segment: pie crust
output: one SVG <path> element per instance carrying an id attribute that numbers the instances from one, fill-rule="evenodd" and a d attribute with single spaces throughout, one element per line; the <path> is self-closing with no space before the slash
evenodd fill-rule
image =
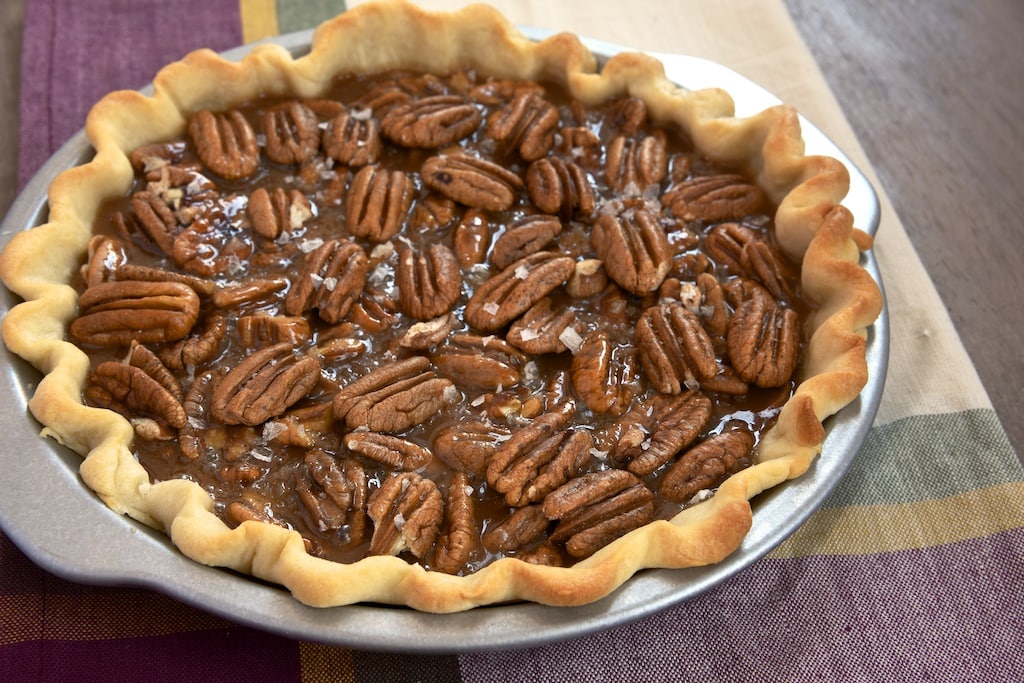
<path id="1" fill-rule="evenodd" d="M 400 1 L 365 4 L 319 26 L 309 54 L 296 59 L 278 45 L 260 45 L 238 63 L 201 49 L 159 71 L 151 97 L 127 90 L 107 95 L 90 112 L 85 131 L 97 151 L 93 161 L 60 174 L 50 186 L 48 223 L 15 236 L 0 256 L 0 275 L 8 288 L 25 300 L 4 317 L 4 344 L 44 374 L 28 406 L 50 436 L 84 456 L 80 475 L 111 509 L 166 532 L 182 553 L 201 563 L 230 568 L 284 586 L 301 602 L 318 607 L 366 602 L 404 605 L 428 612 L 453 612 L 506 601 L 531 601 L 552 605 L 579 605 L 600 599 L 643 568 L 680 568 L 717 563 L 737 549 L 752 524 L 751 498 L 805 472 L 821 451 L 825 434 L 822 421 L 854 400 L 867 382 L 866 331 L 881 312 L 881 291 L 858 262 L 872 239 L 854 226 L 852 214 L 839 204 L 848 190 L 848 171 L 835 159 L 804 155 L 798 116 L 790 106 L 776 106 L 747 118 L 735 118 L 731 97 L 721 90 L 685 91 L 668 82 L 658 61 L 640 54 L 619 54 L 602 65 L 572 34 L 560 34 L 539 42 L 529 41 L 492 8 L 478 4 L 454 13 L 430 13 Z M 88 356 L 65 339 L 68 326 L 77 315 L 78 295 L 69 284 L 85 258 L 95 216 L 106 199 L 124 195 L 134 179 L 128 154 L 138 147 L 183 135 L 189 114 L 204 109 L 221 110 L 264 96 L 314 98 L 325 92 L 336 75 L 406 70 L 443 74 L 467 67 L 495 77 L 558 82 L 585 105 L 624 95 L 642 98 L 653 121 L 680 126 L 708 159 L 744 169 L 778 206 L 775 221 L 778 244 L 799 265 L 802 290 L 817 303 L 800 371 L 801 382 L 757 447 L 755 464 L 729 477 L 706 502 L 686 508 L 671 520 L 648 523 L 570 567 L 549 567 L 506 557 L 464 577 L 441 574 L 392 556 L 374 556 L 346 565 L 308 555 L 300 534 L 275 525 L 249 521 L 230 529 L 213 511 L 213 501 L 198 485 L 181 479 L 154 483 L 132 453 L 133 427 L 117 413 L 85 406 L 81 398 L 90 370 Z"/>

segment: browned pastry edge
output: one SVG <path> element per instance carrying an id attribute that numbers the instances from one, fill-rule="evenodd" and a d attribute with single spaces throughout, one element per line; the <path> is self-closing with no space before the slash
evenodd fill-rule
<path id="1" fill-rule="evenodd" d="M 198 562 L 235 569 L 283 585 L 307 605 L 332 606 L 363 602 L 402 604 L 424 611 L 449 612 L 519 599 L 554 605 L 580 605 L 606 596 L 640 569 L 689 567 L 718 562 L 737 549 L 752 524 L 749 500 L 758 493 L 804 473 L 821 450 L 824 433 L 822 421 L 855 399 L 868 379 L 865 355 L 867 329 L 881 312 L 881 293 L 859 262 L 871 239 L 853 226 L 853 216 L 838 204 L 848 189 L 848 172 L 836 159 L 804 156 L 798 117 L 790 106 L 777 106 L 745 119 L 734 118 L 733 100 L 722 90 L 685 91 L 667 81 L 660 62 L 637 53 L 613 56 L 598 73 L 596 58 L 571 34 L 561 34 L 538 43 L 530 42 L 492 8 L 478 4 L 453 13 L 430 13 L 396 0 L 363 5 L 321 25 L 314 34 L 312 53 L 295 60 L 281 46 L 261 45 L 238 63 L 201 49 L 159 71 L 150 97 L 129 91 L 113 92 L 98 103 L 88 117 L 85 131 L 98 152 L 91 162 L 60 174 L 49 187 L 50 222 L 15 236 L 0 256 L 0 278 L 23 300 L 3 319 L 3 342 L 44 374 L 28 405 L 48 435 L 85 456 L 80 471 L 83 479 L 112 509 L 167 532 L 181 551 Z M 77 294 L 68 284 L 85 255 L 96 210 L 105 199 L 125 193 L 133 177 L 128 151 L 182 134 L 188 113 L 201 109 L 221 109 L 265 95 L 312 97 L 324 92 L 335 75 L 398 68 L 440 73 L 468 67 L 493 76 L 561 82 L 584 103 L 595 104 L 615 96 L 632 95 L 644 99 L 654 120 L 679 124 L 710 159 L 742 166 L 778 204 L 776 227 L 780 244 L 801 266 L 803 289 L 820 305 L 800 375 L 804 379 L 760 444 L 757 464 L 730 477 L 710 500 L 684 510 L 671 520 L 649 523 L 569 568 L 538 566 L 507 557 L 465 578 L 430 572 L 395 557 L 370 557 L 348 566 L 309 556 L 297 531 L 252 521 L 230 530 L 213 512 L 212 500 L 198 485 L 180 479 L 153 484 L 132 453 L 133 427 L 116 413 L 84 406 L 80 399 L 89 367 L 87 356 L 64 339 L 66 327 L 76 314 Z"/>

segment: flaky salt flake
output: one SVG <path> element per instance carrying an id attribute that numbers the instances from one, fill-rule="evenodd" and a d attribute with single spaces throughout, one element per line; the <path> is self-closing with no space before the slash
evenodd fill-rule
<path id="1" fill-rule="evenodd" d="M 454 385 L 449 384 L 445 388 L 442 395 L 445 402 L 453 404 L 456 403 L 460 400 L 460 392 Z"/>
<path id="2" fill-rule="evenodd" d="M 261 448 L 255 448 L 250 451 L 250 455 L 255 459 L 264 462 L 272 462 L 272 452 L 267 449 Z"/>
<path id="3" fill-rule="evenodd" d="M 287 426 L 280 422 L 272 421 L 274 422 L 267 422 L 264 426 L 262 437 L 265 441 L 272 441 L 278 436 L 287 431 Z"/>
<path id="4" fill-rule="evenodd" d="M 522 371 L 523 379 L 527 382 L 532 382 L 540 378 L 540 374 L 536 361 L 530 360 L 523 366 Z"/>
<path id="5" fill-rule="evenodd" d="M 228 274 L 233 276 L 245 271 L 245 264 L 234 254 L 230 254 L 228 257 L 228 261 L 227 266 Z"/>
<path id="6" fill-rule="evenodd" d="M 186 194 L 191 195 L 197 194 L 205 189 L 209 183 L 209 180 L 204 176 L 198 173 L 193 175 L 192 180 L 187 185 L 185 189 Z"/>
<path id="7" fill-rule="evenodd" d="M 694 505 L 706 501 L 714 496 L 714 491 L 710 489 L 702 489 L 695 494 L 685 505 Z"/>
<path id="8" fill-rule="evenodd" d="M 595 458 L 603 462 L 607 460 L 608 452 L 607 450 L 601 450 L 594 448 L 590 449 L 590 454 Z"/>
<path id="9" fill-rule="evenodd" d="M 323 284 L 324 278 L 318 274 L 314 273 L 310 273 L 309 276 L 311 282 L 315 288 L 319 288 Z"/>
<path id="10" fill-rule="evenodd" d="M 567 348 L 574 355 L 579 352 L 583 343 L 583 339 L 575 329 L 571 327 L 567 327 L 559 334 L 558 338 Z"/>
<path id="11" fill-rule="evenodd" d="M 516 278 L 524 280 L 528 278 L 529 274 L 529 270 L 524 265 L 520 265 L 515 269 L 514 274 Z"/>
<path id="12" fill-rule="evenodd" d="M 335 277 L 328 277 L 323 279 L 323 286 L 327 291 L 332 292 L 336 287 L 338 283 L 338 279 Z"/>
<path id="13" fill-rule="evenodd" d="M 540 333 L 530 328 L 526 328 L 520 331 L 520 336 L 522 342 L 528 342 L 540 337 Z"/>
<path id="14" fill-rule="evenodd" d="M 350 114 L 351 118 L 357 121 L 362 121 L 369 120 L 372 116 L 373 113 L 371 108 L 367 107 L 368 108 L 363 108 L 353 109 Z"/>
<path id="15" fill-rule="evenodd" d="M 403 514 L 399 512 L 395 514 L 394 519 L 394 524 L 396 529 L 400 530 L 405 526 L 406 520 Z"/>
<path id="16" fill-rule="evenodd" d="M 500 311 L 500 307 L 497 303 L 491 302 L 487 302 L 481 307 L 485 312 L 490 315 L 495 315 Z"/>
<path id="17" fill-rule="evenodd" d="M 470 405 L 473 407 L 478 407 L 482 405 L 486 399 L 484 395 L 479 395 L 471 401 Z"/>
<path id="18" fill-rule="evenodd" d="M 305 239 L 299 242 L 297 246 L 302 252 L 307 254 L 312 252 L 321 247 L 324 243 L 323 239 L 319 238 L 308 238 L 310 239 Z"/>

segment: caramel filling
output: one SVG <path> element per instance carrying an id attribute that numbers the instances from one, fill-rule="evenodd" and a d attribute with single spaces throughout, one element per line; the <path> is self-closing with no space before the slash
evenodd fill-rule
<path id="1" fill-rule="evenodd" d="M 450 573 L 469 573 L 502 556 L 567 565 L 655 518 L 668 518 L 705 498 L 729 475 L 754 462 L 758 437 L 792 393 L 808 303 L 774 241 L 771 204 L 738 172 L 710 164 L 678 133 L 649 121 L 642 102 L 631 97 L 588 109 L 555 85 L 493 80 L 466 71 L 443 78 L 400 73 L 344 78 L 322 100 L 256 102 L 229 112 L 196 114 L 183 138 L 134 151 L 136 181 L 126 197 L 107 203 L 80 279 L 81 307 L 69 336 L 90 354 L 94 371 L 84 395 L 87 403 L 120 411 L 136 425 L 136 455 L 155 481 L 183 478 L 199 483 L 229 526 L 256 519 L 298 530 L 311 553 L 343 563 L 386 552 Z"/>

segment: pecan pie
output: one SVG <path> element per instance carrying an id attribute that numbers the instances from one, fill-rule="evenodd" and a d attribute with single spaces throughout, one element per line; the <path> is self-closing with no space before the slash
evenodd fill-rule
<path id="1" fill-rule="evenodd" d="M 866 380 L 865 331 L 881 310 L 881 294 L 857 261 L 870 242 L 838 202 L 846 191 L 847 171 L 833 159 L 803 156 L 797 115 L 785 105 L 737 120 L 723 91 L 684 91 L 667 82 L 658 62 L 638 54 L 619 54 L 602 65 L 569 33 L 532 43 L 486 6 L 440 15 L 391 2 L 364 5 L 320 27 L 307 57 L 264 45 L 236 64 L 202 50 L 160 71 L 151 96 L 114 92 L 94 107 L 86 126 L 97 156 L 52 182 L 49 223 L 13 238 L 0 261 L 4 283 L 26 300 L 4 319 L 4 341 L 46 374 L 30 404 L 47 433 L 85 456 L 81 476 L 112 508 L 165 531 L 187 556 L 282 584 L 310 606 L 379 602 L 443 612 L 516 599 L 567 606 L 598 600 L 644 567 L 685 567 L 717 562 L 736 549 L 751 525 L 750 498 L 806 471 L 823 446 L 823 420 L 857 397 Z"/>

